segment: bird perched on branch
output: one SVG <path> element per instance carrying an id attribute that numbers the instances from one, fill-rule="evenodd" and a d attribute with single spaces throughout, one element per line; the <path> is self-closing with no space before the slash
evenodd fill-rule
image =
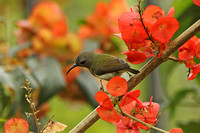
<path id="1" fill-rule="evenodd" d="M 97 54 L 93 52 L 85 52 L 83 53 L 82 53 L 77 57 L 75 62 L 70 68 L 67 72 L 67 74 L 74 68 L 78 66 L 80 67 L 84 67 L 88 68 L 91 73 L 96 77 L 103 80 L 109 80 L 114 77 L 116 76 L 120 76 L 125 72 L 130 72 L 134 74 L 140 73 L 138 72 L 140 71 L 130 68 L 129 64 L 125 62 L 121 59 L 117 57 L 107 54 Z"/>

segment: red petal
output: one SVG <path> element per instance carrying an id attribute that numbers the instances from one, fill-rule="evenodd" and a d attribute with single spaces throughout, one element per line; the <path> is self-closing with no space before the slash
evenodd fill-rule
<path id="1" fill-rule="evenodd" d="M 155 53 L 152 51 L 154 51 L 151 47 L 147 47 L 145 46 L 140 48 L 139 47 L 138 51 L 144 53 L 146 57 L 150 57 L 154 56 L 155 58 Z"/>
<path id="2" fill-rule="evenodd" d="M 144 21 L 144 23 L 146 27 L 151 28 L 154 23 L 161 18 L 165 16 L 165 13 L 160 7 L 152 5 L 149 5 L 144 11 L 142 16 Z"/>
<path id="3" fill-rule="evenodd" d="M 171 129 L 169 133 L 183 133 L 182 129 L 180 128 L 175 128 Z"/>
<path id="4" fill-rule="evenodd" d="M 140 90 L 134 90 L 132 91 L 131 91 L 125 94 L 125 95 L 121 101 L 120 104 L 121 107 L 126 105 L 129 104 L 135 100 L 136 100 L 136 97 L 137 99 L 140 95 Z"/>
<path id="5" fill-rule="evenodd" d="M 173 17 L 175 12 L 175 11 L 174 7 L 171 7 L 167 15 L 167 17 Z"/>
<path id="6" fill-rule="evenodd" d="M 54 37 L 61 37 L 66 36 L 67 32 L 67 25 L 65 19 L 64 18 L 56 22 L 55 23 L 52 28 L 52 32 Z"/>
<path id="7" fill-rule="evenodd" d="M 46 28 L 50 28 L 58 21 L 64 18 L 65 18 L 65 17 L 59 6 L 55 3 L 57 2 L 43 1 L 41 2 L 40 2 L 35 6 L 34 7 L 32 10 L 28 20 L 30 21 L 32 25 L 35 25 L 34 29 L 35 28 L 37 28 L 38 30 L 42 27 L 41 26 Z"/>
<path id="8" fill-rule="evenodd" d="M 187 66 L 185 67 L 192 68 L 195 66 L 196 62 L 194 61 L 194 57 L 191 56 L 186 62 L 185 64 Z"/>
<path id="9" fill-rule="evenodd" d="M 133 11 L 129 12 L 127 12 L 121 15 L 118 20 L 119 27 L 122 37 L 123 40 L 128 44 L 135 43 L 139 43 L 144 41 L 147 37 L 146 31 L 144 29 L 140 20 L 139 19 L 139 14 Z"/>
<path id="10" fill-rule="evenodd" d="M 190 56 L 194 57 L 195 53 L 195 42 L 194 41 L 190 39 L 191 40 L 189 40 L 182 46 L 178 49 L 179 53 L 178 56 L 180 60 L 188 60 L 192 57 Z"/>
<path id="11" fill-rule="evenodd" d="M 96 93 L 95 98 L 97 102 L 98 102 L 100 106 L 108 109 L 113 109 L 114 108 L 112 102 L 110 98 L 105 92 L 100 91 Z"/>
<path id="12" fill-rule="evenodd" d="M 145 43 L 143 42 L 139 43 L 135 43 L 127 44 L 129 51 L 130 51 L 141 48 L 141 47 L 145 46 Z"/>
<path id="13" fill-rule="evenodd" d="M 116 97 L 123 95 L 127 92 L 128 87 L 127 86 L 127 81 L 123 78 L 117 76 L 113 78 L 108 82 L 107 87 L 108 92 L 113 96 Z"/>
<path id="14" fill-rule="evenodd" d="M 150 106 L 150 102 L 146 102 L 142 104 L 145 106 L 143 110 L 139 112 L 136 116 L 137 118 L 149 124 L 153 124 L 154 125 L 157 120 L 156 118 L 159 110 L 159 104 L 157 103 L 151 102 L 151 104 Z M 138 122 L 136 122 L 138 127 L 143 128 L 141 129 L 149 130 L 147 129 L 149 128 L 144 125 Z"/>
<path id="15" fill-rule="evenodd" d="M 195 44 L 196 45 L 195 50 L 196 56 L 199 60 L 200 58 L 200 39 L 198 39 Z"/>
<path id="16" fill-rule="evenodd" d="M 179 22 L 173 17 L 164 17 L 160 19 L 153 25 L 151 30 L 152 36 L 155 40 L 157 40 L 162 43 L 169 43 L 170 40 L 178 29 L 179 27 Z"/>
<path id="17" fill-rule="evenodd" d="M 120 117 L 116 111 L 114 110 L 107 109 L 102 107 L 98 107 L 97 110 L 97 112 L 100 118 L 108 122 L 112 123 L 116 123 L 120 121 Z"/>
<path id="18" fill-rule="evenodd" d="M 13 118 L 9 120 L 5 123 L 4 129 L 5 133 L 28 133 L 29 126 L 27 122 L 28 121 L 23 120 L 25 119 L 15 118 Z"/>
<path id="19" fill-rule="evenodd" d="M 139 64 L 145 61 L 146 61 L 146 57 L 145 54 L 142 53 L 137 51 L 126 51 L 128 52 L 124 52 L 121 54 L 126 54 L 127 55 L 126 60 L 131 63 L 134 64 Z"/>
<path id="20" fill-rule="evenodd" d="M 200 74 L 200 64 L 198 64 L 194 66 L 191 71 L 189 75 L 188 80 L 192 80 L 196 77 L 199 72 Z"/>
<path id="21" fill-rule="evenodd" d="M 193 0 L 194 4 L 197 4 L 195 5 L 200 6 L 200 0 Z"/>

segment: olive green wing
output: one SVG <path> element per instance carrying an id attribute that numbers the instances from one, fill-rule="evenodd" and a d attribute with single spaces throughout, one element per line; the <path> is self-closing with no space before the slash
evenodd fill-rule
<path id="1" fill-rule="evenodd" d="M 121 70 L 127 69 L 131 67 L 125 62 L 121 59 L 116 57 L 108 57 L 107 56 L 106 61 L 100 61 L 102 63 L 95 63 L 99 66 L 95 66 L 99 68 L 97 69 L 95 69 L 93 70 L 96 75 L 100 75 L 108 73 L 115 72 Z M 103 59 L 105 60 L 105 58 Z"/>

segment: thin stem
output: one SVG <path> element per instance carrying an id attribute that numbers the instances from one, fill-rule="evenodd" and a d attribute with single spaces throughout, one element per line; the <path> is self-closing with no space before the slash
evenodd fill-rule
<path id="1" fill-rule="evenodd" d="M 148 29 L 144 24 L 142 16 L 141 2 L 141 0 L 138 0 L 138 12 L 140 16 L 140 20 L 143 26 L 143 27 L 145 30 L 148 36 L 148 38 L 153 42 L 151 43 L 155 43 L 155 42 L 150 35 L 148 31 Z"/>
<path id="2" fill-rule="evenodd" d="M 121 114 L 124 115 L 124 113 L 121 108 L 118 102 L 117 104 L 118 106 Z"/>
<path id="3" fill-rule="evenodd" d="M 47 128 L 49 124 L 52 120 L 54 116 L 54 114 L 49 120 L 48 122 L 43 128 L 41 132 L 42 133 L 43 133 L 46 128 Z"/>
<path id="4" fill-rule="evenodd" d="M 173 61 L 176 62 L 181 63 L 185 63 L 185 61 L 179 59 L 173 56 L 169 56 L 169 58 L 168 59 Z"/>
<path id="5" fill-rule="evenodd" d="M 25 96 L 27 101 L 30 105 L 30 106 L 32 113 L 34 119 L 38 130 L 38 133 L 41 133 L 40 125 L 39 120 L 36 115 L 39 111 L 36 110 L 35 105 L 32 99 L 32 94 L 30 86 L 30 83 L 27 79 L 26 82 L 26 86 L 23 87 L 27 90 L 27 95 Z"/>

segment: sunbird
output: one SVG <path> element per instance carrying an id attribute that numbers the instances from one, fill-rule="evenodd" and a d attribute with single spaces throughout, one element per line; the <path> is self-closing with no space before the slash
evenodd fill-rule
<path id="1" fill-rule="evenodd" d="M 116 76 L 120 76 L 125 72 L 130 72 L 134 74 L 136 74 L 140 72 L 140 71 L 130 68 L 130 65 L 119 58 L 108 54 L 97 54 L 93 52 L 84 52 L 77 56 L 75 63 L 71 66 L 67 72 L 67 74 L 74 68 L 78 66 L 80 67 L 84 67 L 88 68 L 92 75 L 102 80 L 107 80 L 107 81 Z"/>

